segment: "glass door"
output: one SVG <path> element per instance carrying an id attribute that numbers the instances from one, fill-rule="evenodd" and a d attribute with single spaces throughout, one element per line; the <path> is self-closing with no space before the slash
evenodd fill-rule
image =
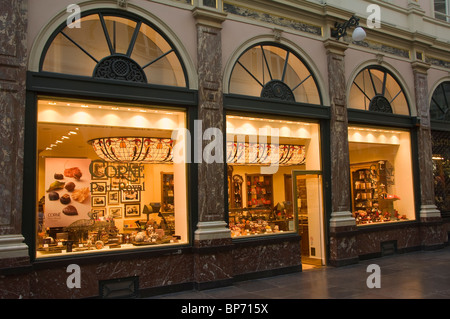
<path id="1" fill-rule="evenodd" d="M 303 171 L 293 171 L 293 191 L 294 197 L 293 199 L 295 212 L 297 213 L 299 222 L 299 232 L 302 237 L 301 244 L 302 263 L 306 264 L 321 265 L 325 265 L 324 229 L 323 204 L 322 177 L 321 172 Z"/>

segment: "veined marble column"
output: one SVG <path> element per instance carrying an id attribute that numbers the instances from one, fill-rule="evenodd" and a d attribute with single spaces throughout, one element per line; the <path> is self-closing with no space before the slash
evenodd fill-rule
<path id="1" fill-rule="evenodd" d="M 432 161 L 432 149 L 431 128 L 429 112 L 427 71 L 430 65 L 420 61 L 414 61 L 412 65 L 414 76 L 415 94 L 417 110 L 417 116 L 420 122 L 418 129 L 418 153 L 421 196 L 420 218 L 421 224 L 420 230 L 422 246 L 426 248 L 442 246 L 445 240 L 442 225 L 441 215 L 435 204 L 434 191 L 434 185 Z"/>
<path id="2" fill-rule="evenodd" d="M 231 281 L 232 277 L 231 233 L 225 221 L 225 194 L 224 180 L 227 176 L 223 157 L 216 161 L 210 162 L 204 155 L 198 165 L 198 221 L 194 246 L 197 252 L 195 260 L 195 277 L 198 288 L 216 286 Z M 222 152 L 225 133 L 223 109 L 222 61 L 221 24 L 227 15 L 218 9 L 204 6 L 200 4 L 194 8 L 193 15 L 197 23 L 197 51 L 199 90 L 198 118 L 201 122 L 202 134 L 210 128 L 217 129 L 215 133 L 221 133 L 211 138 L 219 138 Z M 203 140 L 202 151 L 212 140 Z"/>
<path id="3" fill-rule="evenodd" d="M 14 267 L 29 262 L 28 248 L 21 233 L 22 213 L 24 133 L 25 98 L 26 64 L 27 66 L 26 54 L 27 14 L 26 1 L 16 0 L 0 0 L 0 49 L 0 143 L 1 147 L 0 154 L 0 269 Z"/>
<path id="4" fill-rule="evenodd" d="M 350 169 L 348 139 L 348 126 L 345 69 L 344 57 L 348 44 L 344 42 L 332 39 L 328 39 L 324 43 L 327 52 L 328 62 L 329 91 L 331 104 L 331 119 L 330 126 L 331 134 L 330 138 L 331 150 L 331 182 L 332 212 L 330 222 L 330 264 L 337 265 L 356 263 L 358 259 L 356 248 L 356 237 L 355 233 L 356 227 L 355 219 L 352 217 L 351 206 Z"/>

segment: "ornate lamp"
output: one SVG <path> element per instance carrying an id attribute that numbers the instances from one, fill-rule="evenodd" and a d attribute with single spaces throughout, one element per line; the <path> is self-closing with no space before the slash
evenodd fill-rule
<path id="1" fill-rule="evenodd" d="M 335 30 L 331 30 L 331 35 L 337 39 L 338 40 L 342 37 L 346 35 L 347 35 L 347 28 L 355 26 L 356 28 L 352 35 L 353 40 L 356 41 L 362 41 L 366 38 L 366 33 L 364 29 L 363 28 L 359 26 L 359 20 L 361 20 L 353 15 L 349 20 L 345 22 L 340 24 L 337 21 L 335 24 Z"/>
<path id="2" fill-rule="evenodd" d="M 98 138 L 87 141 L 92 146 L 97 155 L 102 159 L 113 162 L 140 163 L 167 163 L 172 162 L 173 154 L 172 155 L 173 141 L 170 139 L 162 138 L 140 137 L 106 137 L 102 138 Z"/>
<path id="3" fill-rule="evenodd" d="M 239 142 L 227 142 L 227 164 L 243 164 L 268 165 L 272 164 L 287 165 L 301 165 L 305 163 L 305 146 L 300 145 L 276 144 L 271 144 Z"/>

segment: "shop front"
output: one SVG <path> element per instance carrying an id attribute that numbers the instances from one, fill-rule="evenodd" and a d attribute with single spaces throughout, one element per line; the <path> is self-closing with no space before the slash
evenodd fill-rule
<path id="1" fill-rule="evenodd" d="M 449 82 L 438 83 L 429 102 L 426 79 L 429 66 L 423 61 L 409 62 L 411 56 L 394 49 L 377 54 L 379 47 L 368 41 L 366 47 L 333 38 L 327 31 L 342 14 L 341 8 L 325 19 L 311 7 L 295 6 L 295 12 L 304 14 L 291 21 L 283 18 L 267 21 L 264 11 L 279 10 L 280 17 L 292 14 L 289 9 L 267 2 L 263 8 L 242 8 L 234 1 L 141 1 L 136 2 L 90 1 L 80 3 L 80 16 L 69 20 L 65 5 L 46 13 L 33 1 L 29 1 L 29 59 L 23 68 L 23 115 L 15 108 L 14 119 L 25 126 L 10 127 L 16 133 L 2 136 L 6 154 L 16 154 L 17 179 L 8 178 L 6 185 L 24 198 L 2 195 L 12 207 L 20 201 L 20 209 L 12 208 L 6 219 L 12 230 L 1 228 L 0 247 L 15 248 L 11 267 L 0 264 L 0 282 L 8 288 L 8 297 L 19 295 L 31 298 L 94 298 L 135 297 L 187 289 L 204 289 L 232 284 L 238 280 L 301 271 L 307 266 L 340 266 L 397 252 L 442 247 L 449 218 L 449 137 L 448 120 Z M 73 269 L 79 266 L 81 290 L 69 286 L 67 279 Z"/>
<path id="2" fill-rule="evenodd" d="M 327 107 L 321 106 L 322 100 L 320 91 L 315 75 L 297 52 L 285 45 L 273 42 L 260 42 L 242 49 L 231 72 L 228 85 L 229 91 L 225 97 L 227 145 L 228 197 L 228 218 L 231 235 L 236 247 L 252 244 L 255 248 L 277 240 L 281 254 L 289 254 L 294 263 L 325 265 L 327 259 L 325 229 L 325 201 L 323 181 L 323 151 L 325 143 L 322 136 L 329 116 Z M 293 244 L 288 247 L 283 241 L 290 240 Z"/>
<path id="3" fill-rule="evenodd" d="M 30 290 L 36 298 L 61 297 L 90 297 L 137 296 L 140 292 L 156 287 L 193 285 L 192 229 L 196 190 L 189 186 L 195 182 L 187 152 L 190 141 L 185 134 L 195 114 L 197 92 L 189 88 L 190 77 L 180 54 L 180 49 L 154 24 L 135 13 L 111 9 L 93 9 L 84 11 L 79 20 L 72 22 L 82 24 L 82 29 L 64 22 L 52 33 L 43 48 L 38 71 L 28 73 L 26 149 L 25 159 L 27 170 L 24 189 L 27 199 L 24 203 L 24 230 L 34 274 L 39 280 L 39 289 L 31 283 Z M 70 264 L 80 266 L 82 289 L 71 290 L 66 281 L 53 279 L 66 276 L 61 270 Z M 56 296 L 54 289 L 56 284 L 60 289 Z"/>

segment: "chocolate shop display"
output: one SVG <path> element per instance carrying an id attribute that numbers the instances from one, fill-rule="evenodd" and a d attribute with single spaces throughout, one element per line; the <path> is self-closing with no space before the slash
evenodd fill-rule
<path id="1" fill-rule="evenodd" d="M 157 202 L 146 205 L 141 200 L 141 191 L 145 190 L 143 175 L 137 175 L 132 178 L 110 174 L 101 176 L 96 172 L 94 180 L 90 172 L 93 161 L 86 159 L 51 158 L 46 161 L 46 194 L 40 201 L 39 209 L 44 217 L 39 219 L 37 245 L 38 256 L 46 255 L 93 251 L 102 251 L 110 249 L 125 248 L 172 243 L 178 242 L 180 238 L 175 235 L 175 226 L 173 204 L 171 209 L 161 211 L 161 203 Z M 123 168 L 132 164 L 121 164 L 120 165 L 101 163 L 107 168 L 123 172 L 132 170 Z M 126 209 L 134 211 L 131 217 L 127 218 Z M 68 163 L 78 165 L 66 167 Z"/>
<path id="2" fill-rule="evenodd" d="M 293 222 L 294 216 L 291 202 L 285 202 L 283 203 L 278 203 L 273 209 L 267 208 L 252 208 L 230 209 L 229 216 L 229 225 L 231 232 L 231 236 L 235 237 L 256 235 L 273 234 L 288 231 L 293 231 L 294 229 Z"/>
<path id="3" fill-rule="evenodd" d="M 391 193 L 394 185 L 394 176 L 393 167 L 386 159 L 374 162 L 351 164 L 352 185 L 353 207 L 353 217 L 355 217 L 356 223 L 358 225 L 387 222 L 406 220 L 406 216 L 399 213 L 394 207 L 394 202 L 401 199 L 396 195 Z"/>

